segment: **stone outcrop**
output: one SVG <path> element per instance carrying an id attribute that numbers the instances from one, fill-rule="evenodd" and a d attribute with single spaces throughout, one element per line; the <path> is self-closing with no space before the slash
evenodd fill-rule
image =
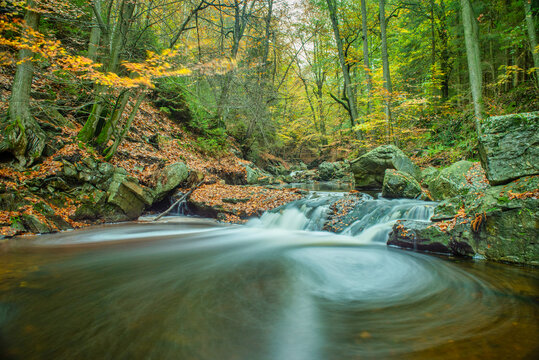
<path id="1" fill-rule="evenodd" d="M 370 190 L 381 190 L 382 188 L 386 169 L 394 169 L 409 174 L 416 179 L 419 179 L 420 175 L 419 167 L 412 162 L 400 149 L 392 145 L 385 145 L 377 148 L 350 162 L 351 170 L 354 175 L 356 188 Z"/>
<path id="2" fill-rule="evenodd" d="M 54 175 L 27 179 L 24 183 L 29 192 L 13 193 L 4 193 L 0 187 L 0 206 L 6 211 L 17 211 L 26 206 L 32 206 L 33 210 L 31 214 L 22 215 L 13 221 L 11 227 L 13 235 L 22 232 L 43 233 L 59 230 L 65 230 L 70 228 L 70 224 L 45 203 L 31 203 L 24 198 L 30 198 L 33 193 L 47 199 L 50 203 L 62 208 L 67 198 L 72 199 L 77 206 L 76 210 L 70 215 L 70 219 L 76 221 L 92 221 L 115 222 L 133 220 L 139 217 L 144 210 L 163 198 L 188 179 L 190 172 L 186 165 L 182 163 L 176 163 L 166 167 L 156 175 L 155 187 L 151 188 L 140 183 L 136 178 L 129 176 L 126 170 L 90 157 L 71 156 L 70 158 L 59 158 L 55 160 L 62 164 L 60 170 Z"/>
<path id="3" fill-rule="evenodd" d="M 482 164 L 486 172 L 487 178 L 492 185 L 504 184 L 523 176 L 539 175 L 539 112 L 527 113 L 490 117 L 481 125 L 482 135 L 479 139 L 479 150 Z"/>
<path id="4" fill-rule="evenodd" d="M 434 223 L 428 224 L 411 221 L 399 221 L 393 228 L 388 244 L 413 249 L 469 256 L 478 255 L 490 260 L 524 264 L 539 265 L 539 176 L 531 176 L 518 179 L 508 184 L 490 187 L 479 194 L 475 193 L 455 197 L 441 202 L 436 208 L 432 219 Z"/>
<path id="5" fill-rule="evenodd" d="M 250 185 L 263 185 L 272 184 L 276 182 L 275 178 L 270 174 L 259 168 L 254 165 L 245 165 L 246 175 L 246 183 Z"/>

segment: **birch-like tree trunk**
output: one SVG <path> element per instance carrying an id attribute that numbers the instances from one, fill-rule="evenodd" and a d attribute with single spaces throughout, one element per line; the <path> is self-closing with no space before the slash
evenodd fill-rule
<path id="1" fill-rule="evenodd" d="M 469 76 L 469 77 L 474 107 L 476 131 L 480 137 L 481 135 L 481 121 L 483 117 L 482 92 L 482 77 L 480 53 L 478 34 L 478 26 L 471 5 L 470 0 L 461 0 L 462 19 L 464 30 Z"/>

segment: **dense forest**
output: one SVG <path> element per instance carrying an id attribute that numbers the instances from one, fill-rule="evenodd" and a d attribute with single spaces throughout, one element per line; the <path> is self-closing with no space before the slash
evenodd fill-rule
<path id="1" fill-rule="evenodd" d="M 45 136 L 35 119 L 44 107 L 70 115 L 83 126 L 77 138 L 111 158 L 145 98 L 196 134 L 200 148 L 215 154 L 227 147 L 229 135 L 240 144 L 242 157 L 256 162 L 261 153 L 270 153 L 292 161 L 351 158 L 381 144 L 395 144 L 427 163 L 442 164 L 465 158 L 477 158 L 477 123 L 488 116 L 534 110 L 538 99 L 539 69 L 536 29 L 537 5 L 531 0 L 376 0 L 286 0 L 84 1 L 37 0 L 1 2 L 1 50 L 3 85 L 6 91 L 2 93 L 2 155 L 12 154 L 22 164 L 34 162 L 43 153 Z"/>

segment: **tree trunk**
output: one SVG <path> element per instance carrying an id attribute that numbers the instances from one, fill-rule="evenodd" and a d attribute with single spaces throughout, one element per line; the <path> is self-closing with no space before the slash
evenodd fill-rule
<path id="1" fill-rule="evenodd" d="M 385 111 L 388 128 L 387 127 L 388 138 L 389 142 L 393 142 L 392 135 L 392 115 L 391 110 L 392 90 L 392 86 L 389 63 L 387 44 L 386 24 L 385 11 L 385 0 L 379 0 L 379 14 L 380 20 L 381 42 L 381 47 L 383 67 L 383 77 L 384 87 L 387 91 L 385 103 L 386 103 Z"/>
<path id="2" fill-rule="evenodd" d="M 269 74 L 268 71 L 269 61 L 268 56 L 269 58 L 269 49 L 271 30 L 271 22 L 273 11 L 273 6 L 274 0 L 268 0 L 268 13 L 266 18 L 265 39 L 263 55 L 262 61 L 263 67 L 263 78 L 267 79 Z"/>
<path id="3" fill-rule="evenodd" d="M 117 72 L 119 64 L 120 55 L 124 48 L 128 38 L 128 34 L 136 3 L 136 1 L 128 0 L 124 0 L 121 5 L 121 8 L 119 13 L 119 17 L 111 38 L 110 51 L 110 59 L 107 67 L 107 71 L 112 72 Z"/>
<path id="4" fill-rule="evenodd" d="M 531 4 L 531 0 L 523 0 L 524 7 L 527 27 L 530 45 L 536 75 L 536 79 L 539 87 L 539 49 L 537 49 L 537 41 L 535 29 L 535 22 L 534 18 L 532 14 Z"/>
<path id="5" fill-rule="evenodd" d="M 449 33 L 447 23 L 447 19 L 444 0 L 440 0 L 440 15 L 439 20 L 440 24 L 439 28 L 438 35 L 440 39 L 441 46 L 440 57 L 440 65 L 442 74 L 441 88 L 443 101 L 447 100 L 449 96 L 449 88 L 450 74 L 452 70 L 451 55 L 449 47 Z"/>
<path id="6" fill-rule="evenodd" d="M 366 79 L 367 83 L 368 99 L 367 104 L 367 113 L 370 113 L 371 108 L 372 86 L 372 82 L 370 65 L 369 61 L 368 38 L 367 15 L 366 4 L 366 0 L 361 0 L 362 25 L 363 50 L 363 58 L 365 74 Z"/>
<path id="7" fill-rule="evenodd" d="M 352 127 L 354 127 L 356 123 L 358 117 L 356 100 L 353 94 L 348 66 L 346 65 L 345 58 L 342 41 L 339 28 L 336 10 L 336 5 L 335 0 L 326 0 L 329 8 L 331 22 L 333 27 L 334 35 L 337 46 L 339 61 L 343 73 L 344 83 L 344 92 L 347 98 L 348 105 L 350 118 Z"/>
<path id="8" fill-rule="evenodd" d="M 120 55 L 124 48 L 128 38 L 128 33 L 132 20 L 136 4 L 136 1 L 130 0 L 122 0 L 117 22 L 114 27 L 110 42 L 110 52 L 106 71 L 111 72 L 117 72 L 120 60 Z M 79 140 L 86 142 L 90 141 L 99 135 L 97 132 L 102 112 L 104 108 L 104 99 L 106 95 L 106 88 L 99 84 L 96 88 L 95 102 L 91 112 L 84 126 L 78 134 Z"/>
<path id="9" fill-rule="evenodd" d="M 118 147 L 130 128 L 131 125 L 142 102 L 145 96 L 145 92 L 141 92 L 138 96 L 124 127 L 121 132 L 121 133 L 117 135 L 113 144 L 105 153 L 105 159 L 108 160 L 116 153 Z"/>
<path id="10" fill-rule="evenodd" d="M 32 60 L 34 53 L 27 49 L 19 50 L 18 59 L 18 63 L 13 82 L 11 96 L 9 102 L 8 117 L 0 127 L 1 132 L 0 139 L 0 152 L 10 152 L 17 158 L 21 166 L 30 165 L 41 155 L 45 145 L 45 134 L 37 122 L 32 116 L 30 112 L 30 100 L 31 86 L 34 72 Z M 39 13 L 27 9 L 24 19 L 27 26 L 32 29 L 37 31 L 40 17 Z M 27 1 L 29 7 L 34 6 L 34 1 Z"/>
<path id="11" fill-rule="evenodd" d="M 98 54 L 97 54 L 99 47 L 101 35 L 101 29 L 97 19 L 97 15 L 94 14 L 94 18 L 95 20 L 92 25 L 89 42 L 88 51 L 88 58 L 95 62 L 97 60 Z M 96 11 L 100 12 L 101 7 L 100 4 L 100 0 L 94 0 Z"/>
<path id="12" fill-rule="evenodd" d="M 464 31 L 470 83 L 474 106 L 476 132 L 481 136 L 481 121 L 483 117 L 482 94 L 482 76 L 480 54 L 478 35 L 478 28 L 470 2 L 470 0 L 461 0 L 462 19 Z"/>
<path id="13" fill-rule="evenodd" d="M 241 40 L 243 38 L 244 32 L 254 4 L 254 0 L 252 2 L 244 1 L 234 0 L 234 25 L 232 33 L 233 41 L 230 57 L 234 60 L 236 59 L 239 49 Z M 222 89 L 217 106 L 217 116 L 222 125 L 225 124 L 228 116 L 228 108 L 226 108 L 231 84 L 233 79 L 233 75 L 231 70 L 224 75 Z"/>
<path id="14" fill-rule="evenodd" d="M 436 45 L 435 28 L 434 5 L 434 0 L 430 0 L 430 5 L 431 35 L 431 69 L 432 77 L 431 82 L 432 80 L 432 96 L 434 97 L 436 93 Z"/>

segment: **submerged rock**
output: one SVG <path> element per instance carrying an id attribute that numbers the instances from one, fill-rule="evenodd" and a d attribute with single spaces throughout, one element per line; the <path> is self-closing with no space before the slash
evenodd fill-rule
<path id="1" fill-rule="evenodd" d="M 481 125 L 482 135 L 479 139 L 479 150 L 482 164 L 486 172 L 489 182 L 493 185 L 504 184 L 520 177 L 539 174 L 539 112 L 490 117 Z"/>
<path id="2" fill-rule="evenodd" d="M 356 188 L 361 189 L 367 189 L 378 190 L 382 189 L 386 169 L 394 169 L 409 174 L 416 179 L 419 179 L 420 175 L 419 167 L 412 162 L 400 149 L 392 145 L 385 145 L 379 147 L 356 159 L 351 162 L 351 170 L 354 175 Z"/>
<path id="3" fill-rule="evenodd" d="M 420 197 L 422 193 L 421 185 L 410 175 L 404 172 L 391 169 L 386 169 L 382 189 L 382 196 L 388 198 L 407 198 L 414 199 Z"/>

